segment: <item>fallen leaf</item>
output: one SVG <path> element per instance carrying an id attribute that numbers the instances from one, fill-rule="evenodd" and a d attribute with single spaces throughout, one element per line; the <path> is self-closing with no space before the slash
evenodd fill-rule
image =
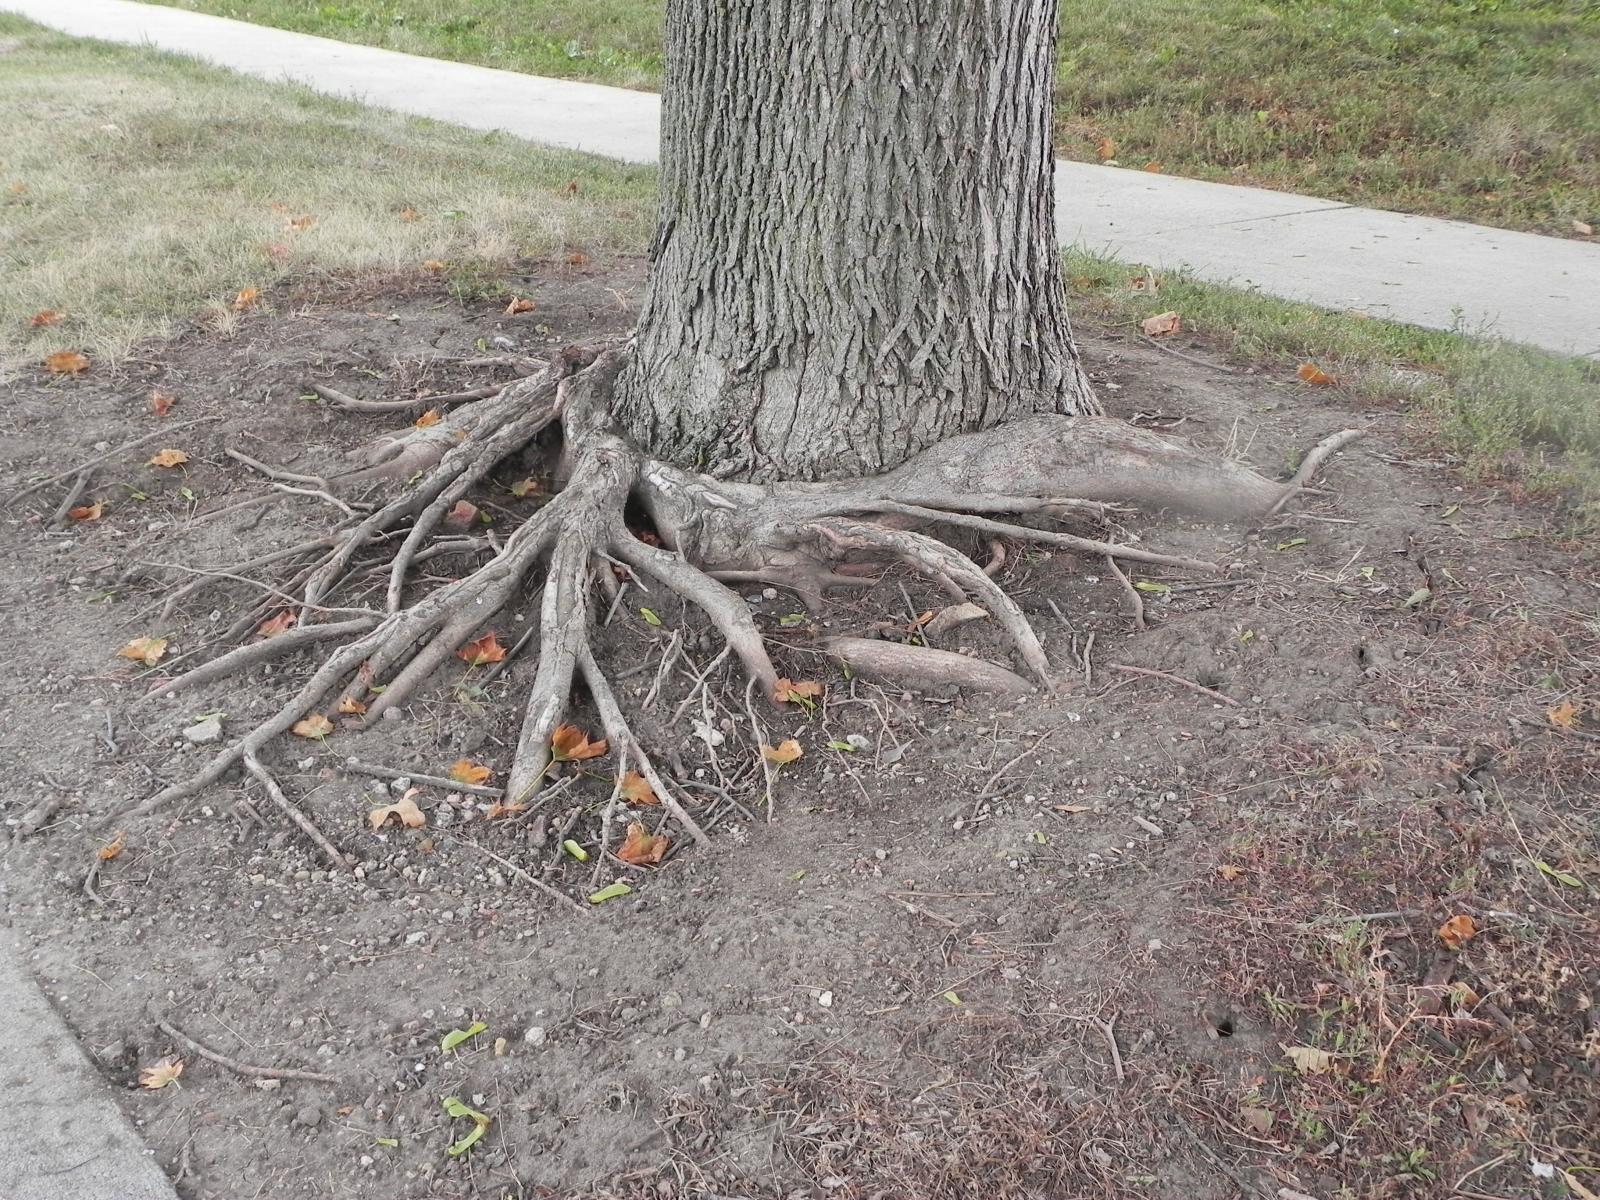
<path id="1" fill-rule="evenodd" d="M 1147 318 L 1141 322 L 1141 329 L 1148 336 L 1154 337 L 1168 335 L 1182 331 L 1182 320 L 1180 314 L 1175 311 L 1168 311 Z"/>
<path id="2" fill-rule="evenodd" d="M 531 477 L 519 481 L 510 485 L 509 490 L 512 495 L 517 498 L 525 498 L 531 495 L 538 495 L 541 491 L 541 485 Z"/>
<path id="3" fill-rule="evenodd" d="M 38 328 L 57 324 L 64 320 L 68 315 L 64 310 L 45 309 L 37 312 L 31 317 L 29 323 L 31 327 Z"/>
<path id="4" fill-rule="evenodd" d="M 286 223 L 285 228 L 293 231 L 302 232 L 313 226 L 316 222 L 316 217 L 309 215 L 302 215 L 290 219 Z"/>
<path id="5" fill-rule="evenodd" d="M 87 370 L 91 364 L 89 358 L 78 351 L 61 351 L 48 355 L 44 361 L 45 368 L 54 375 L 78 375 Z"/>
<path id="6" fill-rule="evenodd" d="M 418 417 L 413 423 L 414 427 L 425 428 L 438 424 L 442 419 L 442 414 L 439 409 L 430 408 Z"/>
<path id="7" fill-rule="evenodd" d="M 255 287 L 247 287 L 238 292 L 233 303 L 234 311 L 243 312 L 254 306 L 259 298 L 259 289 Z"/>
<path id="8" fill-rule="evenodd" d="M 1576 233 L 1582 236 L 1593 236 L 1595 232 L 1594 226 L 1581 220 L 1573 219 L 1571 223 L 1572 230 Z"/>
<path id="9" fill-rule="evenodd" d="M 177 399 L 175 395 L 164 390 L 156 389 L 151 392 L 149 402 L 151 413 L 157 417 L 164 417 L 169 414 Z"/>
<path id="10" fill-rule="evenodd" d="M 27 193 L 28 189 L 27 185 L 20 181 L 14 181 L 8 187 L 8 191 L 14 195 L 22 195 Z"/>
<path id="11" fill-rule="evenodd" d="M 1449 918 L 1437 930 L 1438 937 L 1448 950 L 1456 950 L 1476 936 L 1478 932 L 1474 919 L 1469 915 L 1459 914 Z"/>
<path id="12" fill-rule="evenodd" d="M 321 739 L 334 732 L 335 726 L 328 717 L 320 713 L 312 713 L 302 719 L 291 727 L 291 731 L 294 735 L 308 739 Z"/>
<path id="13" fill-rule="evenodd" d="M 486 766 L 464 758 L 455 762 L 448 771 L 449 778 L 462 784 L 481 785 L 492 776 L 492 770 Z"/>
<path id="14" fill-rule="evenodd" d="M 590 261 L 590 257 L 582 252 L 574 252 L 567 256 L 568 265 L 575 267 L 580 267 L 588 265 Z"/>
<path id="15" fill-rule="evenodd" d="M 423 269 L 429 273 L 440 274 L 447 270 L 447 265 L 444 261 L 435 259 L 424 260 L 422 264 Z"/>
<path id="16" fill-rule="evenodd" d="M 147 1089 L 155 1090 L 176 1084 L 184 1069 L 184 1062 L 180 1059 L 163 1058 L 155 1064 L 141 1069 L 139 1079 L 140 1086 Z"/>
<path id="17" fill-rule="evenodd" d="M 632 865 L 658 865 L 670 846 L 670 839 L 664 835 L 654 835 L 647 833 L 642 824 L 629 823 L 624 841 L 616 853 L 619 858 Z"/>
<path id="18" fill-rule="evenodd" d="M 518 814 L 527 811 L 527 805 L 519 803 L 507 803 L 492 802 L 486 812 L 486 820 L 494 820 L 504 816 Z"/>
<path id="19" fill-rule="evenodd" d="M 86 522 L 99 520 L 103 516 L 104 506 L 104 501 L 95 501 L 88 505 L 75 506 L 68 511 L 69 518 L 75 521 Z"/>
<path id="20" fill-rule="evenodd" d="M 1542 860 L 1537 860 L 1533 863 L 1539 871 L 1565 886 L 1576 888 L 1583 887 L 1582 879 L 1572 874 L 1554 867 Z"/>
<path id="21" fill-rule="evenodd" d="M 784 765 L 795 761 L 802 757 L 803 751 L 797 740 L 793 739 L 786 739 L 775 747 L 763 744 L 760 751 L 763 758 L 777 765 Z"/>
<path id="22" fill-rule="evenodd" d="M 1234 882 L 1242 878 L 1245 873 L 1244 869 L 1234 864 L 1221 864 L 1216 869 L 1217 875 L 1227 882 Z"/>
<path id="23" fill-rule="evenodd" d="M 1163 163 L 1159 161 L 1150 161 L 1142 169 L 1148 173 L 1156 173 L 1158 174 L 1163 172 Z"/>
<path id="24" fill-rule="evenodd" d="M 296 612 L 290 609 L 284 609 L 261 623 L 256 631 L 258 635 L 267 638 L 273 637 L 285 632 L 296 624 L 298 618 Z"/>
<path id="25" fill-rule="evenodd" d="M 168 448 L 160 451 L 149 460 L 147 465 L 163 468 L 171 468 L 179 466 L 189 461 L 188 455 L 180 449 Z"/>
<path id="26" fill-rule="evenodd" d="M 1249 1125 L 1259 1134 L 1265 1136 L 1270 1132 L 1275 1120 L 1273 1112 L 1263 1108 L 1246 1106 L 1240 1109 L 1241 1114 Z"/>
<path id="27" fill-rule="evenodd" d="M 516 315 L 534 311 L 537 307 L 536 302 L 530 299 L 514 296 L 505 309 L 505 315 Z"/>
<path id="28" fill-rule="evenodd" d="M 390 817 L 397 818 L 405 828 L 421 828 L 426 824 L 427 818 L 417 805 L 413 798 L 419 790 L 412 787 L 396 803 L 372 809 L 368 815 L 370 827 L 375 830 L 383 827 Z"/>
<path id="29" fill-rule="evenodd" d="M 661 618 L 654 610 L 647 607 L 641 607 L 639 610 L 640 615 L 647 624 L 653 627 L 660 627 L 663 623 Z"/>
<path id="30" fill-rule="evenodd" d="M 815 681 L 793 681 L 785 677 L 781 677 L 775 681 L 772 696 L 773 700 L 780 703 L 793 702 L 809 702 L 823 695 L 823 685 Z"/>
<path id="31" fill-rule="evenodd" d="M 1112 137 L 1101 137 L 1096 143 L 1096 151 L 1099 158 L 1103 161 L 1114 159 L 1117 153 L 1117 143 Z"/>
<path id="32" fill-rule="evenodd" d="M 1554 706 L 1547 709 L 1547 718 L 1553 726 L 1565 729 L 1575 728 L 1579 707 L 1576 702 L 1569 698 Z"/>
<path id="33" fill-rule="evenodd" d="M 124 851 L 126 840 L 126 832 L 118 831 L 111 841 L 101 846 L 97 852 L 98 861 L 104 862 L 111 861 L 117 858 Z"/>
<path id="34" fill-rule="evenodd" d="M 475 1021 L 465 1029 L 456 1028 L 451 1030 L 441 1038 L 440 1046 L 441 1052 L 447 1053 L 463 1043 L 488 1030 L 488 1026 L 483 1021 Z"/>
<path id="35" fill-rule="evenodd" d="M 587 862 L 589 858 L 587 850 L 575 840 L 569 838 L 562 841 L 562 849 L 575 860 L 581 862 Z"/>
<path id="36" fill-rule="evenodd" d="M 396 215 L 402 221 L 410 223 L 419 219 L 420 214 L 414 207 L 407 205 L 399 210 Z"/>
<path id="37" fill-rule="evenodd" d="M 638 771 L 627 771 L 620 782 L 620 796 L 632 803 L 646 806 L 659 804 L 659 799 L 655 794 L 648 780 Z"/>
<path id="38" fill-rule="evenodd" d="M 589 895 L 587 899 L 590 904 L 600 904 L 610 900 L 631 894 L 633 889 L 625 882 L 617 881 Z"/>
<path id="39" fill-rule="evenodd" d="M 591 741 L 582 730 L 572 724 L 562 724 L 551 735 L 551 755 L 554 760 L 560 762 L 590 759 L 604 755 L 609 748 L 606 740 Z"/>
<path id="40" fill-rule="evenodd" d="M 579 192 L 579 182 L 575 179 L 571 179 L 562 187 L 561 192 L 569 196 L 576 196 Z"/>
<path id="41" fill-rule="evenodd" d="M 168 645 L 168 638 L 140 637 L 132 640 L 117 650 L 117 656 L 141 662 L 148 666 L 155 666 L 164 655 Z"/>
<path id="42" fill-rule="evenodd" d="M 352 697 L 345 697 L 340 699 L 336 707 L 336 711 L 341 714 L 358 716 L 366 713 L 367 707 L 363 702 Z"/>
<path id="43" fill-rule="evenodd" d="M 1283 1048 L 1285 1054 L 1293 1063 L 1298 1073 L 1305 1075 L 1313 1075 L 1325 1073 L 1331 1068 L 1334 1056 L 1327 1051 L 1307 1046 L 1287 1046 Z"/>
<path id="44" fill-rule="evenodd" d="M 472 1130 L 447 1148 L 447 1154 L 457 1158 L 483 1137 L 493 1118 L 468 1106 L 455 1096 L 449 1096 L 442 1101 L 446 1114 L 453 1118 L 468 1118 L 474 1122 Z"/>
<path id="45" fill-rule="evenodd" d="M 495 631 L 490 631 L 479 638 L 467 643 L 457 651 L 457 657 L 474 667 L 496 663 L 505 659 L 507 653 L 506 648 L 499 644 Z"/>
<path id="46" fill-rule="evenodd" d="M 1301 364 L 1297 371 L 1298 378 L 1307 383 L 1316 386 L 1326 386 L 1335 384 L 1338 379 L 1326 372 L 1314 363 L 1308 361 Z"/>
<path id="47" fill-rule="evenodd" d="M 1052 806 L 1054 810 L 1065 814 L 1074 815 L 1092 811 L 1092 806 L 1077 804 L 1057 804 Z"/>

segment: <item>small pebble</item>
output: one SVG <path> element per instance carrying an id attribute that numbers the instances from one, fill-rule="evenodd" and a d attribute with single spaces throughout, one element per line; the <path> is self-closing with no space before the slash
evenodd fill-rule
<path id="1" fill-rule="evenodd" d="M 531 1026 L 526 1031 L 523 1038 L 524 1043 L 533 1046 L 541 1046 L 547 1043 L 547 1030 L 541 1026 Z"/>

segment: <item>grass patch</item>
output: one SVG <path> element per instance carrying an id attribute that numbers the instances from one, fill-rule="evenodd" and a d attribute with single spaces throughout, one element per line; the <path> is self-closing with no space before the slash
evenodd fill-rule
<path id="1" fill-rule="evenodd" d="M 1134 0 L 1111 8 L 1085 0 L 1062 0 L 1057 119 L 1057 153 L 1093 162 L 1105 138 L 1115 143 L 1117 160 L 1131 167 L 1301 192 L 1362 204 L 1571 236 L 1574 220 L 1600 226 L 1600 4 L 1593 0 Z M 162 0 L 179 7 L 422 55 L 631 87 L 660 86 L 662 0 L 201 0 Z"/>
<path id="2" fill-rule="evenodd" d="M 69 38 L 0 14 L 0 110 L 14 116 L 0 127 L 0 371 L 67 348 L 114 360 L 146 337 L 163 335 L 207 309 L 224 314 L 237 291 L 309 272 L 412 272 L 434 259 L 469 283 L 516 260 L 576 245 L 588 250 L 638 249 L 647 244 L 654 209 L 654 172 L 530 146 L 517 139 L 397 116 L 292 87 L 259 82 L 172 55 Z M 29 317 L 45 308 L 69 314 L 61 323 L 34 330 Z"/>
<path id="3" fill-rule="evenodd" d="M 1580 525 L 1600 520 L 1600 365 L 1506 342 L 1408 326 L 1269 297 L 1258 292 L 1201 282 L 1184 272 L 1163 274 L 1073 249 L 1066 258 L 1074 311 L 1135 333 L 1142 319 L 1166 311 L 1179 311 L 1185 327 L 1235 362 L 1264 365 L 1280 372 L 1286 386 L 1302 387 L 1295 375 L 1300 364 L 1311 361 L 1362 397 L 1379 404 L 1411 406 L 1474 475 L 1556 498 Z"/>

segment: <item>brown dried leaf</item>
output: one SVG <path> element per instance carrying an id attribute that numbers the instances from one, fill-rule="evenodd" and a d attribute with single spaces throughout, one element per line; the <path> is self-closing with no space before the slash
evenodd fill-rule
<path id="1" fill-rule="evenodd" d="M 489 767 L 464 758 L 457 761 L 449 768 L 448 777 L 457 782 L 469 785 L 481 785 L 492 776 L 492 771 Z"/>
<path id="2" fill-rule="evenodd" d="M 45 309 L 34 314 L 29 321 L 30 326 L 36 328 L 44 327 L 60 323 L 69 315 L 64 310 Z"/>
<path id="3" fill-rule="evenodd" d="M 531 299 L 514 296 L 505 309 L 505 315 L 516 315 L 534 311 L 537 307 L 536 302 Z"/>
<path id="4" fill-rule="evenodd" d="M 776 747 L 763 744 L 760 750 L 762 757 L 768 761 L 781 766 L 795 761 L 802 757 L 803 751 L 801 746 L 796 739 L 787 739 L 779 743 Z"/>
<path id="5" fill-rule="evenodd" d="M 423 262 L 422 266 L 425 271 L 435 274 L 441 274 L 447 270 L 447 265 L 444 261 L 435 259 L 430 259 Z"/>
<path id="6" fill-rule="evenodd" d="M 1142 169 L 1146 172 L 1159 174 L 1163 172 L 1163 162 L 1152 160 L 1145 165 Z"/>
<path id="7" fill-rule="evenodd" d="M 97 852 L 98 861 L 105 862 L 114 860 L 123 852 L 126 842 L 126 832 L 118 830 L 111 841 L 101 846 Z"/>
<path id="8" fill-rule="evenodd" d="M 154 389 L 150 395 L 149 404 L 152 414 L 158 417 L 166 417 L 178 399 L 174 394 L 160 389 Z"/>
<path id="9" fill-rule="evenodd" d="M 179 466 L 189 461 L 188 455 L 180 449 L 168 448 L 160 451 L 149 460 L 147 465 L 163 468 L 171 468 Z"/>
<path id="10" fill-rule="evenodd" d="M 273 637 L 283 633 L 295 625 L 298 619 L 296 612 L 290 609 L 284 609 L 261 623 L 256 631 L 258 635 L 267 638 Z"/>
<path id="11" fill-rule="evenodd" d="M 90 367 L 90 361 L 86 355 L 76 351 L 60 351 L 47 356 L 43 363 L 50 373 L 58 375 L 80 375 Z"/>
<path id="12" fill-rule="evenodd" d="M 1547 718 L 1553 726 L 1565 729 L 1571 729 L 1575 727 L 1579 709 L 1578 704 L 1570 698 L 1547 709 Z"/>
<path id="13" fill-rule="evenodd" d="M 1181 331 L 1182 327 L 1181 315 L 1175 311 L 1169 311 L 1144 319 L 1141 323 L 1141 329 L 1147 336 L 1154 337 L 1170 335 Z"/>
<path id="14" fill-rule="evenodd" d="M 514 483 L 510 485 L 509 490 L 512 495 L 517 498 L 525 498 L 532 495 L 540 494 L 542 489 L 538 481 L 530 477 Z"/>
<path id="15" fill-rule="evenodd" d="M 1108 136 L 1099 138 L 1096 144 L 1096 151 L 1099 158 L 1103 161 L 1113 160 L 1116 156 L 1118 147 L 1116 141 Z"/>
<path id="16" fill-rule="evenodd" d="M 420 216 L 419 212 L 411 205 L 407 205 L 398 211 L 397 216 L 401 221 L 409 223 L 417 221 Z"/>
<path id="17" fill-rule="evenodd" d="M 620 784 L 620 796 L 632 803 L 646 806 L 659 804 L 659 800 L 647 779 L 639 772 L 630 770 L 624 774 Z"/>
<path id="18" fill-rule="evenodd" d="M 617 856 L 625 862 L 637 866 L 659 864 L 670 845 L 670 839 L 663 835 L 652 835 L 646 832 L 642 824 L 630 822 L 624 841 L 617 851 Z"/>
<path id="19" fill-rule="evenodd" d="M 604 740 L 591 741 L 582 730 L 572 724 L 562 724 L 551 734 L 551 756 L 557 762 L 584 760 L 598 757 L 607 753 L 608 743 Z"/>
<path id="20" fill-rule="evenodd" d="M 142 1068 L 139 1077 L 140 1086 L 147 1089 L 155 1090 L 176 1084 L 184 1069 L 183 1060 L 163 1058 L 152 1066 Z"/>
<path id="21" fill-rule="evenodd" d="M 68 517 L 74 521 L 85 522 L 97 521 L 102 517 L 105 505 L 103 501 L 94 501 L 92 504 L 76 506 L 68 510 Z"/>
<path id="22" fill-rule="evenodd" d="M 155 666 L 164 655 L 168 645 L 168 639 L 148 637 L 134 638 L 117 651 L 117 656 L 141 662 L 148 666 Z"/>
<path id="23" fill-rule="evenodd" d="M 1456 950 L 1475 937 L 1479 931 L 1473 918 L 1465 914 L 1457 914 L 1445 921 L 1436 931 L 1441 941 L 1448 950 Z"/>
<path id="24" fill-rule="evenodd" d="M 1305 1075 L 1313 1075 L 1325 1073 L 1333 1066 L 1334 1056 L 1325 1050 L 1307 1046 L 1284 1046 L 1284 1053 L 1293 1063 L 1298 1073 Z"/>
<path id="25" fill-rule="evenodd" d="M 255 287 L 247 287 L 238 292 L 233 303 L 233 309 L 238 312 L 246 311 L 255 305 L 259 298 L 259 289 Z"/>
<path id="26" fill-rule="evenodd" d="M 775 681 L 772 696 L 773 700 L 780 703 L 815 700 L 823 695 L 823 685 L 815 681 L 794 681 L 783 676 Z"/>
<path id="27" fill-rule="evenodd" d="M 1216 872 L 1219 877 L 1228 882 L 1234 882 L 1242 878 L 1245 873 L 1243 868 L 1233 864 L 1223 864 L 1216 867 Z"/>
<path id="28" fill-rule="evenodd" d="M 421 828 L 426 824 L 427 818 L 417 805 L 413 797 L 418 794 L 418 789 L 411 788 L 395 804 L 376 808 L 369 812 L 369 825 L 374 830 L 381 828 L 391 817 L 397 818 L 405 828 Z"/>
<path id="29" fill-rule="evenodd" d="M 335 729 L 333 722 L 322 713 L 311 713 L 291 727 L 291 734 L 308 739 L 321 739 L 333 733 Z"/>
<path id="30" fill-rule="evenodd" d="M 290 219 L 286 222 L 285 229 L 302 232 L 312 227 L 316 222 L 316 218 L 311 215 L 301 215 Z"/>
<path id="31" fill-rule="evenodd" d="M 490 631 L 479 638 L 465 644 L 457 652 L 457 657 L 475 667 L 496 663 L 506 659 L 506 648 L 499 644 L 495 631 Z"/>
<path id="32" fill-rule="evenodd" d="M 582 267 L 588 265 L 591 260 L 589 256 L 581 252 L 573 252 L 568 255 L 567 259 L 568 265 L 575 267 Z"/>
<path id="33" fill-rule="evenodd" d="M 438 424 L 442 419 L 442 413 L 438 409 L 430 408 L 418 417 L 413 423 L 416 428 L 425 428 Z"/>
<path id="34" fill-rule="evenodd" d="M 1335 384 L 1337 380 L 1314 363 L 1306 362 L 1300 365 L 1297 371 L 1297 375 L 1302 381 L 1315 386 L 1327 386 Z"/>
<path id="35" fill-rule="evenodd" d="M 336 710 L 339 714 L 358 716 L 366 713 L 367 707 L 363 702 L 352 697 L 342 697 L 336 706 Z"/>

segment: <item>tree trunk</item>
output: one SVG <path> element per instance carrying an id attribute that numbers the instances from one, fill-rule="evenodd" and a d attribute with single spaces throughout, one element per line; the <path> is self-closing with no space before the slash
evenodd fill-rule
<path id="1" fill-rule="evenodd" d="M 1071 339 L 1054 230 L 1050 129 L 1056 11 L 1049 0 L 668 0 L 659 223 L 633 360 L 619 384 L 619 412 L 628 434 L 655 456 L 724 478 L 816 480 L 878 474 L 951 435 L 986 430 L 1023 414 L 1096 411 Z"/>

